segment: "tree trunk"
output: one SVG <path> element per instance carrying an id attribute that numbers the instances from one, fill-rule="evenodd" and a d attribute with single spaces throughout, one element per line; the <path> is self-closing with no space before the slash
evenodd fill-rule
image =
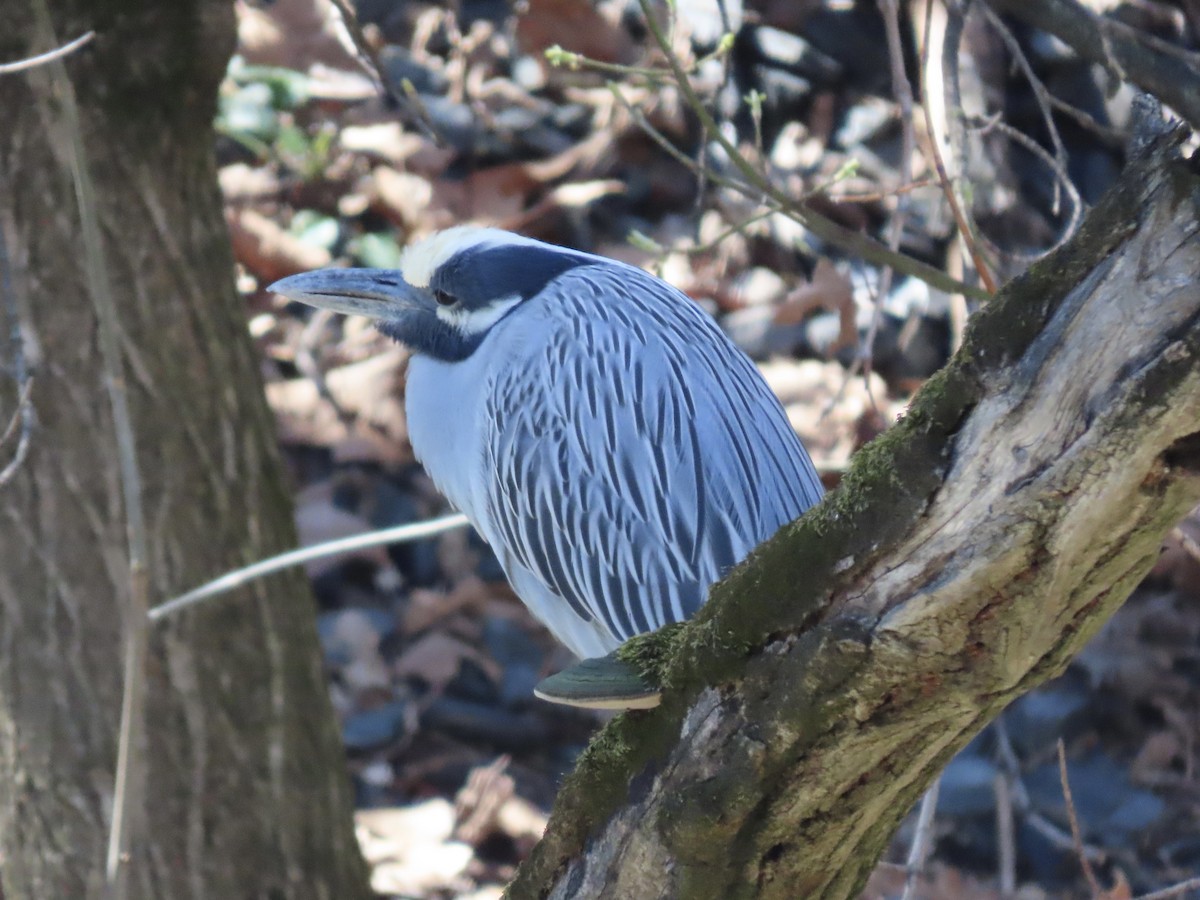
<path id="1" fill-rule="evenodd" d="M 111 416 L 67 155 L 61 100 L 42 73 L 0 77 L 0 222 L 11 218 L 9 237 L 30 352 L 36 352 L 35 405 L 38 423 L 28 461 L 0 495 L 0 843 L 3 893 L 8 900 L 91 897 L 102 891 L 122 682 L 123 624 L 129 600 L 126 525 Z M 150 535 L 149 572 L 155 601 L 250 561 L 294 545 L 290 505 L 233 274 L 212 156 L 215 92 L 235 40 L 230 0 L 127 0 L 101 3 L 58 0 L 51 11 L 60 40 L 96 29 L 95 43 L 69 58 L 113 285 Z M 178 617 L 153 632 L 148 658 L 145 823 L 134 835 L 129 894 L 141 898 L 354 898 L 368 895 L 350 821 L 351 797 L 322 673 L 311 596 L 300 573 L 245 588 L 242 597 Z M 35 41 L 29 0 L 0 0 L 0 61 L 11 61 L 50 49 Z"/>
<path id="2" fill-rule="evenodd" d="M 659 710 L 623 715 L 598 736 L 561 792 L 546 835 L 509 890 L 509 898 L 851 898 L 859 891 L 899 822 L 947 761 L 1012 699 L 1058 673 L 1128 595 L 1157 557 L 1162 536 L 1200 499 L 1200 187 L 1196 163 L 1175 158 L 1176 139 L 1136 162 L 1088 219 L 1077 238 L 1008 286 L 974 319 L 961 352 L 924 387 L 904 420 L 858 454 L 840 489 L 794 526 L 786 527 L 716 588 L 697 619 L 675 633 L 637 641 L 640 659 L 660 659 L 667 692 Z"/>

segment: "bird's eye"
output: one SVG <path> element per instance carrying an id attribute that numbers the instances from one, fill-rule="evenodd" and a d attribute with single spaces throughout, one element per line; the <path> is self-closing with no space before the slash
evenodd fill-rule
<path id="1" fill-rule="evenodd" d="M 442 306 L 450 306 L 457 302 L 455 297 L 448 293 L 442 290 L 434 290 L 434 298 L 437 303 Z"/>

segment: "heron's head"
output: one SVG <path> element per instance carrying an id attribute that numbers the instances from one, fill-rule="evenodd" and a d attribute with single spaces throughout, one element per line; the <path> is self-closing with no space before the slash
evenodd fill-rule
<path id="1" fill-rule="evenodd" d="M 400 269 L 324 269 L 285 278 L 269 286 L 277 294 L 309 305 L 373 318 L 380 330 L 419 353 L 445 360 L 461 360 L 473 353 L 492 327 L 523 303 L 541 293 L 557 276 L 572 268 L 595 261 L 587 255 L 496 229 L 461 226 L 437 233 L 403 251 Z"/>

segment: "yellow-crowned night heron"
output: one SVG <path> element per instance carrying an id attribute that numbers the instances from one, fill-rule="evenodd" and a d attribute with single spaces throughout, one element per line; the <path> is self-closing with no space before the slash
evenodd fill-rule
<path id="1" fill-rule="evenodd" d="M 271 289 L 300 302 L 375 319 L 380 330 L 412 349 L 405 398 L 412 449 L 443 494 L 468 517 L 496 553 L 514 588 L 535 616 L 580 658 L 604 657 L 629 638 L 690 617 L 705 600 L 708 587 L 760 543 L 819 499 L 822 487 L 809 458 L 757 369 L 703 310 L 676 289 L 635 267 L 492 229 L 456 227 L 407 249 L 399 269 L 329 269 L 288 277 Z M 547 699 L 597 706 L 653 705 L 656 693 L 602 689 L 575 695 L 546 689 Z"/>

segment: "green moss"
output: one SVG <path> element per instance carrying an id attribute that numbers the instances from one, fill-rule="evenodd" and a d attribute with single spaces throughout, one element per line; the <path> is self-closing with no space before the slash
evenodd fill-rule
<path id="1" fill-rule="evenodd" d="M 682 633 L 688 627 L 686 623 L 669 624 L 654 632 L 636 636 L 628 641 L 616 651 L 617 657 L 634 668 L 642 678 L 657 686 L 668 687 L 667 672 L 670 663 L 676 658 Z"/>
<path id="2" fill-rule="evenodd" d="M 607 726 L 599 731 L 580 755 L 577 765 L 577 771 L 582 775 L 587 776 L 608 770 L 623 763 L 630 750 L 630 746 L 623 726 L 626 713 L 620 713 Z"/>

